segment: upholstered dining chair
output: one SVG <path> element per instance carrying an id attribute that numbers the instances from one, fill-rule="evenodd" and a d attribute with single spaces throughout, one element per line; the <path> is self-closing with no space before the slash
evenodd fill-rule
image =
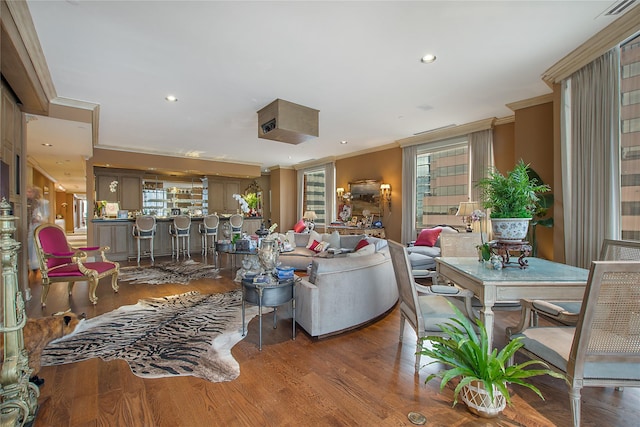
<path id="1" fill-rule="evenodd" d="M 581 406 L 580 397 L 582 387 L 609 387 L 640 386 L 640 302 L 640 261 L 593 261 L 583 301 L 576 326 L 562 326 L 528 327 L 529 319 L 524 314 L 515 330 L 507 329 L 507 336 L 512 340 L 520 336 L 524 345 L 519 351 L 530 357 L 546 362 L 553 369 L 566 375 L 569 387 L 569 395 L 574 426 L 579 427 Z"/>
<path id="2" fill-rule="evenodd" d="M 169 225 L 169 233 L 171 238 L 172 248 L 172 259 L 175 255 L 176 260 L 179 260 L 181 252 L 183 254 L 183 258 L 190 257 L 190 238 L 191 218 L 187 215 L 179 215 L 173 218 L 173 223 Z"/>
<path id="3" fill-rule="evenodd" d="M 216 254 L 215 247 L 217 240 L 218 229 L 219 223 L 219 218 L 217 214 L 211 214 L 204 217 L 202 223 L 199 224 L 199 232 L 201 236 L 201 240 L 202 248 L 201 253 L 206 257 L 210 248 L 215 258 Z M 209 245 L 209 237 L 211 241 L 211 245 Z"/>
<path id="4" fill-rule="evenodd" d="M 568 301 L 522 300 L 523 309 L 530 311 L 530 321 L 532 326 L 537 326 L 539 317 L 541 316 L 546 319 L 559 324 L 568 325 L 576 325 L 578 320 L 580 310 L 582 303 L 579 301 Z M 599 256 L 599 261 L 640 261 L 640 242 L 636 241 L 604 239 Z"/>
<path id="5" fill-rule="evenodd" d="M 34 232 L 34 240 L 41 270 L 43 288 L 41 298 L 42 307 L 45 307 L 50 285 L 55 282 L 68 282 L 68 292 L 71 296 L 73 285 L 78 281 L 87 281 L 89 285 L 89 299 L 92 304 L 96 305 L 98 299 L 95 293 L 100 279 L 111 275 L 113 291 L 118 292 L 118 284 L 119 264 L 108 260 L 105 255 L 105 251 L 109 251 L 109 247 L 95 247 L 73 248 L 68 244 L 65 233 L 62 228 L 54 224 L 45 223 L 37 227 Z M 88 253 L 100 253 L 101 261 L 86 261 Z"/>
<path id="6" fill-rule="evenodd" d="M 232 238 L 236 235 L 242 236 L 242 228 L 244 220 L 244 219 L 243 215 L 239 214 L 232 214 L 229 219 L 229 223 L 231 227 L 231 238 L 234 239 Z"/>
<path id="7" fill-rule="evenodd" d="M 418 338 L 416 348 L 415 370 L 416 374 L 420 371 L 421 345 L 421 339 L 429 335 L 445 336 L 437 325 L 443 324 L 456 315 L 447 301 L 453 302 L 463 313 L 471 313 L 471 300 L 473 293 L 468 290 L 461 289 L 455 286 L 439 285 L 424 286 L 415 282 L 405 246 L 388 239 L 389 248 L 399 293 L 400 311 L 401 315 L 399 339 L 402 343 L 405 323 L 409 323 L 416 333 Z"/>
<path id="8" fill-rule="evenodd" d="M 132 228 L 132 234 L 137 243 L 137 263 L 140 267 L 141 247 L 141 241 L 145 240 L 149 241 L 149 251 L 152 264 L 155 262 L 154 257 L 154 239 L 156 232 L 156 220 L 154 216 L 150 215 L 142 215 L 137 217 L 135 223 Z"/>

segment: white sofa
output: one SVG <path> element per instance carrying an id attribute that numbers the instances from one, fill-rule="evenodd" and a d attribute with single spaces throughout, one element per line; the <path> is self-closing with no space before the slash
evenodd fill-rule
<path id="1" fill-rule="evenodd" d="M 394 273 L 386 240 L 370 237 L 368 239 L 376 248 L 375 253 L 361 256 L 340 255 L 333 258 L 313 257 L 310 275 L 296 283 L 296 322 L 309 334 L 315 338 L 351 329 L 366 323 L 390 310 L 397 302 L 398 294 Z M 363 236 L 343 236 L 343 244 L 350 244 L 352 240 L 361 239 Z"/>

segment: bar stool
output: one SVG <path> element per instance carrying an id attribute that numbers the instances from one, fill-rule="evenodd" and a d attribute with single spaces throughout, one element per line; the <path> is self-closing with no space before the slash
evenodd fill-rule
<path id="1" fill-rule="evenodd" d="M 156 230 L 156 220 L 154 216 L 148 215 L 137 216 L 135 223 L 132 228 L 132 235 L 137 241 L 137 263 L 140 267 L 141 247 L 141 240 L 149 240 L 149 250 L 152 265 L 154 262 L 154 238 Z"/>
<path id="2" fill-rule="evenodd" d="M 202 249 L 201 253 L 206 257 L 208 253 L 209 246 L 208 241 L 208 237 L 211 236 L 211 248 L 215 258 L 215 248 L 217 240 L 218 227 L 219 223 L 219 216 L 215 214 L 211 214 L 204 217 L 202 222 L 199 226 L 199 232 L 201 236 Z"/>
<path id="3" fill-rule="evenodd" d="M 174 217 L 173 224 L 169 224 L 169 233 L 171 237 L 172 249 L 172 259 L 175 253 L 176 260 L 179 260 L 180 254 L 182 251 L 184 257 L 190 257 L 190 234 L 191 218 L 186 215 L 181 215 Z M 181 241 L 183 247 L 181 251 L 180 247 Z"/>
<path id="4" fill-rule="evenodd" d="M 229 223 L 231 227 L 231 236 L 232 240 L 235 235 L 241 236 L 242 234 L 242 229 L 244 218 L 244 216 L 240 214 L 232 214 L 229 219 Z"/>

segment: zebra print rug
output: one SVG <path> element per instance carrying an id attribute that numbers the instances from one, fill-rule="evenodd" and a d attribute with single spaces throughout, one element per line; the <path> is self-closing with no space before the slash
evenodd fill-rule
<path id="1" fill-rule="evenodd" d="M 187 284 L 192 280 L 207 278 L 216 279 L 220 277 L 218 268 L 213 265 L 200 263 L 192 260 L 187 260 L 182 262 L 176 262 L 172 261 L 164 262 L 158 262 L 153 265 L 145 266 L 121 267 L 118 278 L 119 281 L 127 281 L 133 284 L 163 284 L 168 283 Z"/>
<path id="2" fill-rule="evenodd" d="M 231 353 L 231 348 L 242 339 L 241 290 L 235 290 L 224 293 L 204 295 L 196 291 L 167 297 L 142 299 L 135 305 L 123 306 L 111 312 L 81 322 L 73 333 L 50 343 L 42 353 L 42 366 L 50 366 L 78 362 L 99 357 L 105 361 L 124 359 L 129 365 L 133 373 L 139 377 L 154 378 L 169 376 L 194 376 L 214 382 L 231 381 L 239 376 L 241 369 Z M 246 305 L 246 323 L 258 313 L 257 307 Z"/>

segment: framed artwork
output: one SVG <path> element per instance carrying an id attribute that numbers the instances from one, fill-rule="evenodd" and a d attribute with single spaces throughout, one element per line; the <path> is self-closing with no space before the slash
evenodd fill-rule
<path id="1" fill-rule="evenodd" d="M 381 211 L 380 186 L 381 182 L 377 180 L 362 180 L 349 183 L 349 190 L 351 198 L 351 203 L 352 215 L 364 216 L 363 211 L 369 211 L 369 214 L 380 215 Z"/>

